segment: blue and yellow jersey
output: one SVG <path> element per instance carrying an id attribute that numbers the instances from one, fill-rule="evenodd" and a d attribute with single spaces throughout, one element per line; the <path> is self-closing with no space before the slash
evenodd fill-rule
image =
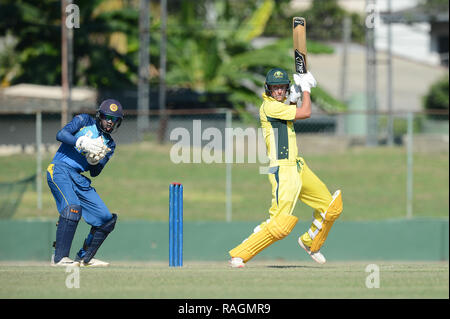
<path id="1" fill-rule="evenodd" d="M 80 114 L 76 116 L 57 133 L 57 140 L 62 142 L 53 159 L 52 164 L 56 161 L 64 162 L 79 172 L 84 172 L 89 170 L 92 176 L 97 176 L 101 171 L 114 152 L 116 144 L 109 134 L 104 133 L 97 127 L 96 120 L 87 114 Z M 102 135 L 103 142 L 112 150 L 96 165 L 90 165 L 87 161 L 85 154 L 75 147 L 76 141 L 82 134 L 94 139 Z"/>
<path id="2" fill-rule="evenodd" d="M 270 161 L 270 167 L 282 165 L 295 165 L 298 154 L 296 139 L 296 134 L 294 129 L 293 120 L 295 119 L 296 109 L 296 105 L 290 105 L 279 102 L 273 98 L 263 94 L 263 102 L 260 108 L 260 119 L 267 150 L 267 155 Z"/>

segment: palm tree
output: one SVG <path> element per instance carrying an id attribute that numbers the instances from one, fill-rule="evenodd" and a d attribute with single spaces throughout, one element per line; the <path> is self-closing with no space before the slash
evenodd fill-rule
<path id="1" fill-rule="evenodd" d="M 172 16 L 168 24 L 168 67 L 166 80 L 168 85 L 174 87 L 182 87 L 201 92 L 218 93 L 226 93 L 228 100 L 241 115 L 247 119 L 253 118 L 244 111 L 248 105 L 259 105 L 266 72 L 273 67 L 280 67 L 290 70 L 294 68 L 291 37 L 278 39 L 273 43 L 258 49 L 252 45 L 252 41 L 263 33 L 267 23 L 274 9 L 275 4 L 274 0 L 265 0 L 252 10 L 252 14 L 248 18 L 239 20 L 235 16 L 228 14 L 229 1 L 215 1 L 208 9 L 215 11 L 209 15 L 217 18 L 213 21 L 202 18 L 203 23 L 198 23 L 193 14 L 195 3 L 191 1 L 186 2 L 181 18 Z M 314 100 L 318 106 L 328 110 L 344 108 L 343 104 L 330 96 L 323 90 L 319 88 L 315 88 Z M 313 53 L 317 51 L 324 52 L 326 48 L 310 41 L 308 45 L 308 50 Z M 184 21 L 182 26 L 176 21 Z"/>
<path id="2" fill-rule="evenodd" d="M 226 14 L 228 1 L 215 1 L 209 10 L 214 10 L 215 21 L 210 21 L 206 19 L 201 23 L 197 23 L 191 15 L 187 14 L 181 17 L 184 22 L 183 27 L 178 27 L 176 20 L 181 20 L 172 16 L 173 20 L 168 22 L 168 67 L 166 80 L 168 85 L 187 88 L 201 92 L 220 93 L 226 93 L 230 102 L 239 110 L 244 108 L 246 103 L 259 103 L 260 98 L 259 94 L 264 80 L 263 74 L 272 67 L 279 66 L 286 66 L 292 62 L 288 50 L 280 49 L 274 44 L 259 50 L 252 47 L 251 41 L 262 34 L 274 7 L 274 0 L 265 0 L 255 9 L 250 17 L 241 21 Z M 193 10 L 194 2 L 189 1 L 184 4 L 188 7 L 185 11 Z"/>

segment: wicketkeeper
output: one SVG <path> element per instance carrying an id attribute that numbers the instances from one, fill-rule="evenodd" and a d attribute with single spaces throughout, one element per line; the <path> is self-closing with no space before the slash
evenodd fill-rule
<path id="1" fill-rule="evenodd" d="M 270 162 L 268 178 L 272 186 L 272 204 L 269 210 L 270 218 L 256 227 L 251 235 L 240 244 L 229 252 L 231 258 L 230 263 L 232 267 L 241 268 L 251 259 L 264 249 L 276 241 L 285 238 L 296 225 L 298 218 L 293 215 L 293 211 L 298 199 L 313 208 L 313 219 L 310 228 L 298 238 L 298 243 L 311 257 L 315 261 L 321 264 L 325 263 L 326 259 L 320 251 L 334 222 L 342 212 L 343 204 L 340 190 L 331 195 L 325 184 L 310 170 L 303 158 L 298 156 L 298 152 L 294 127 L 294 121 L 309 118 L 311 114 L 311 103 L 310 94 L 311 88 L 316 86 L 316 81 L 311 73 L 293 75 L 295 84 L 291 85 L 287 72 L 279 67 L 269 71 L 266 76 L 265 91 L 260 109 L 260 120 Z M 297 103 L 301 96 L 301 106 L 297 108 Z M 285 103 L 288 96 L 290 104 Z"/>
<path id="2" fill-rule="evenodd" d="M 114 228 L 117 218 L 117 214 L 111 214 L 109 210 L 95 190 L 91 185 L 91 180 L 80 173 L 89 171 L 91 177 L 95 177 L 100 174 L 114 152 L 116 145 L 110 134 L 116 131 L 123 121 L 123 110 L 121 105 L 117 100 L 109 99 L 102 102 L 97 111 L 95 119 L 87 114 L 80 114 L 75 117 L 57 133 L 56 139 L 62 143 L 47 170 L 47 181 L 55 200 L 60 215 L 57 225 L 55 248 L 52 265 L 59 266 L 75 265 L 86 266 L 108 266 L 109 263 L 93 258 L 108 235 Z M 71 259 L 69 255 L 76 228 L 81 217 L 92 227 L 82 247 L 76 255 L 75 261 Z"/>

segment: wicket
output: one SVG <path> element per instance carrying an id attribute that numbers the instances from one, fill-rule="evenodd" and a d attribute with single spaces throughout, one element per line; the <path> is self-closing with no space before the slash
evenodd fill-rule
<path id="1" fill-rule="evenodd" d="M 169 267 L 181 267 L 183 263 L 183 185 L 179 183 L 171 183 L 169 189 L 169 258 Z"/>

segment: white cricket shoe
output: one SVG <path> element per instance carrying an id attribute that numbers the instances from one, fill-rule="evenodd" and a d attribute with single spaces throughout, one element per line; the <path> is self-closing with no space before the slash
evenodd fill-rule
<path id="1" fill-rule="evenodd" d="M 57 263 L 55 263 L 53 259 L 53 257 L 51 261 L 51 266 L 60 267 L 74 266 L 76 267 L 80 266 L 80 263 L 71 259 L 68 257 L 64 257 Z"/>
<path id="2" fill-rule="evenodd" d="M 244 263 L 242 258 L 238 257 L 233 257 L 235 258 L 231 258 L 231 260 L 229 262 L 231 267 L 234 268 L 243 268 L 245 267 L 245 263 Z"/>
<path id="3" fill-rule="evenodd" d="M 105 267 L 109 266 L 109 263 L 104 261 L 102 261 L 98 259 L 93 258 L 87 263 L 86 264 L 83 260 L 80 264 L 80 267 Z"/>
<path id="4" fill-rule="evenodd" d="M 320 252 L 320 250 L 316 252 L 311 252 L 309 247 L 304 244 L 301 239 L 301 237 L 299 237 L 298 242 L 301 247 L 308 253 L 313 260 L 320 264 L 322 264 L 326 263 L 326 260 L 324 256 Z"/>

